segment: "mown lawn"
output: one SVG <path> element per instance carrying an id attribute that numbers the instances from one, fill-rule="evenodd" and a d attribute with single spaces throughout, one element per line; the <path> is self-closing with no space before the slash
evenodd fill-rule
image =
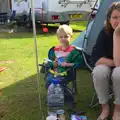
<path id="1" fill-rule="evenodd" d="M 34 44 L 33 37 L 32 33 L 25 32 L 22 32 L 18 33 L 0 33 L 0 67 L 5 66 L 6 70 L 0 73 L 0 120 L 41 120 L 41 112 L 39 106 L 38 91 L 36 77 L 36 68 L 35 49 Z M 92 96 L 93 90 L 93 86 L 91 76 L 89 72 L 85 70 L 78 70 L 77 73 L 77 84 L 78 88 L 77 101 L 76 111 L 82 110 L 85 111 L 85 115 L 87 116 L 89 120 L 96 120 L 99 111 L 99 107 L 92 109 L 88 107 Z M 39 33 L 39 29 L 37 35 L 37 40 L 38 50 L 39 58 L 38 56 L 39 63 L 41 63 L 43 59 L 47 57 L 47 51 L 53 46 L 59 43 L 55 34 L 56 28 L 52 28 L 52 30 L 50 29 L 49 33 L 43 34 Z M 42 94 L 42 108 L 45 118 L 47 114 L 45 102 L 46 91 L 44 87 L 44 83 L 43 79 L 44 75 L 40 73 L 40 82 Z M 85 28 L 84 23 L 83 26 L 77 23 L 77 25 L 73 23 L 72 26 L 73 28 L 78 30 L 79 26 L 83 29 Z M 78 36 L 79 32 L 74 32 L 73 40 Z"/>

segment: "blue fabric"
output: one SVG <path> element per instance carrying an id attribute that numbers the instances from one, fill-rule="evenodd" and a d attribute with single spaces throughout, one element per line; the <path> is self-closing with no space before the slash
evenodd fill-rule
<path id="1" fill-rule="evenodd" d="M 46 77 L 46 88 L 48 88 L 50 84 L 54 81 L 54 82 L 59 81 L 59 84 L 63 85 L 67 83 L 67 82 L 72 80 L 76 78 L 73 77 L 76 75 L 73 74 L 73 70 L 70 71 L 66 74 L 68 75 L 61 76 L 57 76 L 57 78 L 54 77 L 54 74 L 53 74 L 49 72 L 48 73 Z"/>
<path id="2" fill-rule="evenodd" d="M 54 79 L 54 75 L 50 73 L 48 73 L 46 79 L 48 82 L 52 83 L 53 79 Z"/>
<path id="3" fill-rule="evenodd" d="M 46 80 L 51 83 L 54 82 L 59 81 L 60 84 L 63 80 L 65 80 L 66 75 L 64 76 L 57 76 L 56 78 L 53 76 L 55 75 L 49 72 L 47 75 Z"/>
<path id="4" fill-rule="evenodd" d="M 86 31 L 82 31 L 84 32 L 81 32 L 78 36 L 72 43 L 72 45 L 76 46 L 77 47 L 82 48 L 84 40 L 84 38 Z"/>
<path id="5" fill-rule="evenodd" d="M 65 63 L 65 58 L 64 57 L 60 57 L 59 59 L 58 57 L 58 65 L 61 65 L 64 61 Z"/>
<path id="6" fill-rule="evenodd" d="M 87 40 L 89 39 L 87 39 L 91 30 L 92 25 L 94 22 L 94 20 L 92 20 L 89 24 L 87 29 L 80 33 L 76 39 L 72 42 L 72 46 L 73 45 L 79 48 L 83 48 L 85 50 L 87 46 Z M 86 38 L 86 39 L 85 40 L 85 38 Z"/>
<path id="7" fill-rule="evenodd" d="M 16 15 L 16 10 L 13 10 L 12 12 L 12 16 L 10 17 L 14 18 Z"/>

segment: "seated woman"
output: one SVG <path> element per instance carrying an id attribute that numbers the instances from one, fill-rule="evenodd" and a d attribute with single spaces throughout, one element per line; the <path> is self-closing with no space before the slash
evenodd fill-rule
<path id="1" fill-rule="evenodd" d="M 115 100 L 114 101 L 114 110 L 112 119 L 115 120 L 120 120 L 120 2 L 114 2 L 110 7 L 109 9 L 108 9 L 106 22 L 104 27 L 101 31 L 98 37 L 97 42 L 93 49 L 92 57 L 94 62 L 95 62 L 95 66 L 93 72 L 93 80 L 95 89 L 98 96 L 99 102 L 100 103 L 102 107 L 102 111 L 100 115 L 97 120 L 107 120 L 107 119 L 110 114 L 110 109 L 108 104 L 109 88 L 109 84 L 110 80 L 112 81 L 113 91 Z"/>
<path id="2" fill-rule="evenodd" d="M 49 58 L 51 61 L 50 63 L 49 61 L 50 68 L 56 72 L 59 73 L 61 73 L 68 70 L 71 67 L 77 67 L 80 63 L 81 65 L 82 59 L 82 57 L 79 51 L 80 50 L 77 50 L 74 46 L 70 45 L 69 41 L 70 42 L 71 41 L 73 32 L 72 33 L 72 28 L 70 26 L 66 25 L 62 25 L 58 28 L 57 33 L 57 37 L 60 43 L 60 45 L 56 46 L 50 50 L 49 55 L 50 53 Z M 51 83 L 52 78 L 50 76 L 49 78 L 50 74 L 49 74 L 47 78 L 48 82 Z"/>

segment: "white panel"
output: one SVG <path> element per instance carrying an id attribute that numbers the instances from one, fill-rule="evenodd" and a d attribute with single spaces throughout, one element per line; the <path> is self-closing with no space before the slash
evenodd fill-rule
<path id="1" fill-rule="evenodd" d="M 28 0 L 27 1 L 26 3 L 24 0 L 18 1 L 20 0 L 12 0 L 12 10 L 16 10 L 16 13 L 20 13 L 24 12 L 29 13 L 29 10 L 28 3 L 29 5 Z"/>
<path id="2" fill-rule="evenodd" d="M 44 0 L 34 0 L 35 2 L 35 8 L 42 8 L 42 1 Z"/>
<path id="3" fill-rule="evenodd" d="M 9 12 L 9 8 L 10 9 L 8 4 L 8 0 L 0 0 L 0 11 L 1 13 L 5 12 Z"/>
<path id="4" fill-rule="evenodd" d="M 65 7 L 61 4 L 58 3 L 61 1 L 63 0 L 54 0 L 54 3 L 53 0 L 49 0 L 49 8 L 48 6 L 50 12 L 51 11 L 61 12 L 70 11 L 91 11 L 91 9 L 90 4 L 85 4 L 80 7 L 78 6 L 80 5 L 73 3 L 65 5 L 67 6 Z M 83 0 L 81 1 L 82 0 L 77 0 L 78 3 L 79 1 L 79 3 L 83 2 Z M 72 1 L 73 1 L 74 0 L 72 0 Z M 76 1 L 76 0 L 75 0 L 75 1 Z"/>

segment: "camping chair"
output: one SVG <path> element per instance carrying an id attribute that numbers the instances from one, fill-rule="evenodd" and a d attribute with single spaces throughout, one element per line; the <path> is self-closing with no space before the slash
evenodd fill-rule
<path id="1" fill-rule="evenodd" d="M 92 60 L 90 56 L 88 58 L 88 55 L 83 51 L 81 51 L 82 53 L 83 58 L 85 62 L 86 67 L 90 72 L 91 73 L 92 73 L 94 66 Z M 94 90 L 92 98 L 89 105 L 90 108 L 94 108 L 95 107 L 99 104 L 97 95 L 95 91 Z M 109 88 L 109 99 L 111 99 L 113 95 L 112 86 L 112 82 L 110 79 Z"/>
<path id="2" fill-rule="evenodd" d="M 94 68 L 93 62 L 91 58 L 91 55 L 94 44 L 95 45 L 98 35 L 104 24 L 104 21 L 106 17 L 106 12 L 108 8 L 112 3 L 113 2 L 118 1 L 120 0 L 112 0 L 108 1 L 106 0 L 102 0 L 100 5 L 97 11 L 96 16 L 92 21 L 90 20 L 87 25 L 86 30 L 84 30 L 72 44 L 78 48 L 81 52 L 85 63 L 86 69 L 87 67 L 90 72 L 94 71 L 93 70 L 93 66 Z M 99 104 L 98 101 L 97 96 L 95 91 L 93 94 L 93 96 L 89 106 L 92 108 L 98 105 Z M 112 90 L 112 85 L 110 84 L 109 86 L 110 90 L 109 99 L 111 99 L 113 95 Z"/>
<path id="3" fill-rule="evenodd" d="M 65 102 L 68 103 L 66 102 L 72 103 L 72 106 L 75 107 L 75 102 L 76 104 L 75 98 L 75 94 L 77 93 L 76 78 L 76 70 L 79 66 L 75 67 L 70 67 L 67 71 L 63 72 L 64 73 L 66 72 L 66 75 L 64 76 L 60 76 L 61 83 L 59 84 L 62 84 L 64 90 Z M 49 64 L 45 64 L 46 62 L 46 58 L 44 63 L 43 61 L 43 64 L 40 64 L 38 65 L 42 67 L 41 72 L 43 73 L 44 71 L 45 76 L 44 74 L 44 78 L 45 82 L 47 88 L 48 86 L 48 84 L 46 80 L 47 80 L 47 77 L 50 71 L 50 67 Z M 47 59 L 49 63 L 50 56 L 50 53 L 53 52 L 54 48 L 53 46 L 49 51 L 48 54 L 48 59 Z M 71 87 L 67 84 L 71 83 L 72 85 Z"/>

